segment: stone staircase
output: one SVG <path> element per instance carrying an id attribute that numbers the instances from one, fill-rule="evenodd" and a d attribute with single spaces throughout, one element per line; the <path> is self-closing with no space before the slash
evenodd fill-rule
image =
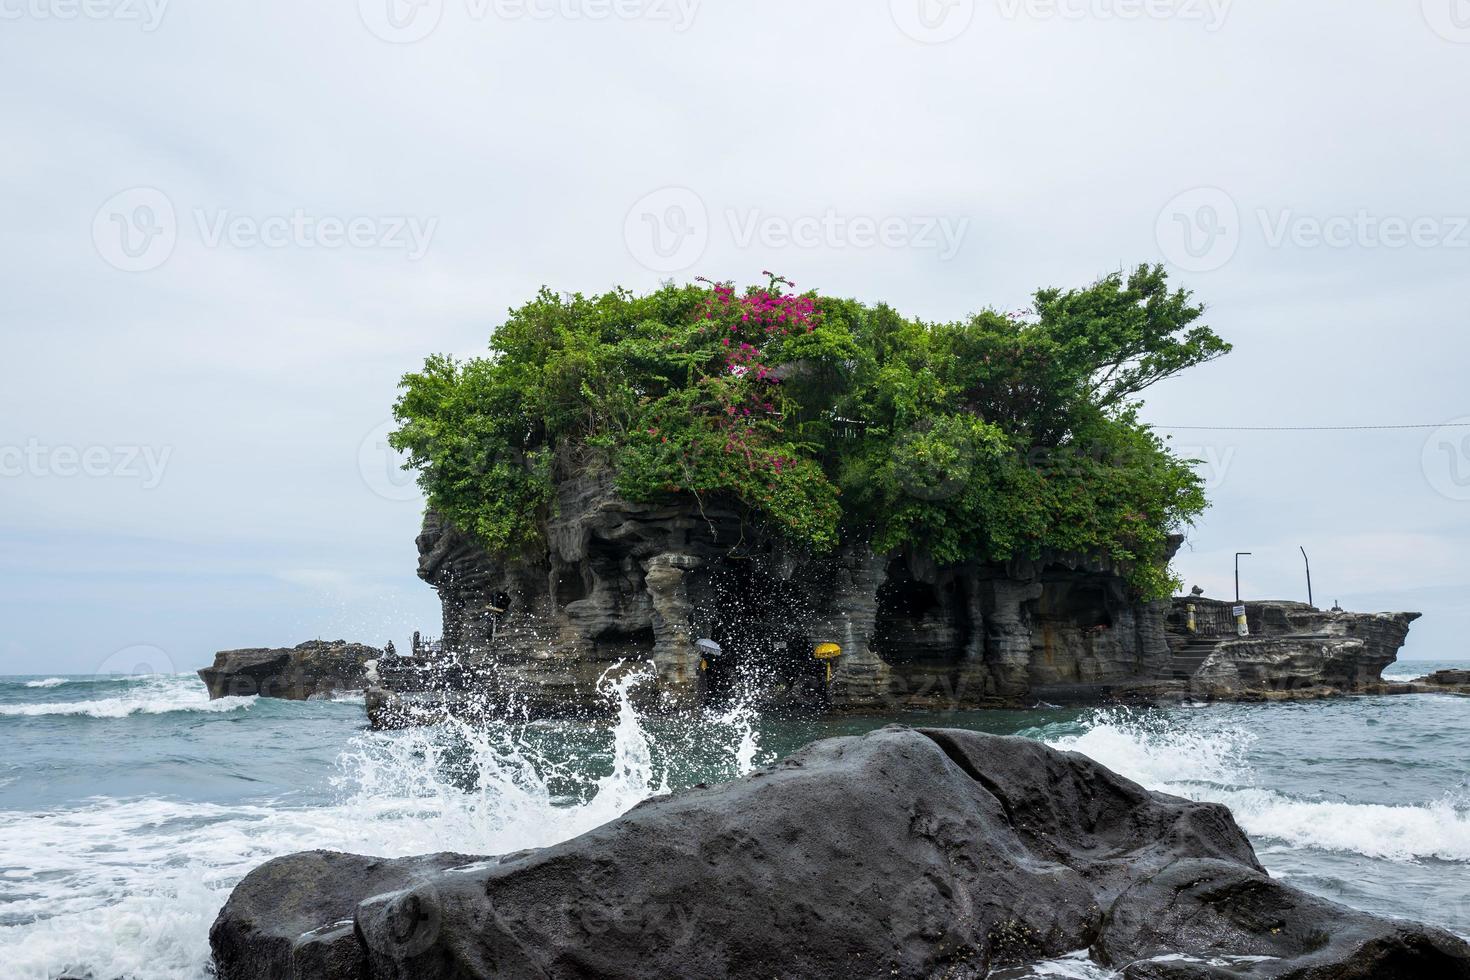
<path id="1" fill-rule="evenodd" d="M 1185 646 L 1172 653 L 1172 678 L 1176 680 L 1189 681 L 1214 650 L 1221 639 L 1220 637 L 1201 637 L 1189 633 Z"/>

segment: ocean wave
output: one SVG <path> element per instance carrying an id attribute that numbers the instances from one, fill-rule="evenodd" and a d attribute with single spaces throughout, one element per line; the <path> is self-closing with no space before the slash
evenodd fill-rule
<path id="1" fill-rule="evenodd" d="M 117 719 L 137 715 L 158 715 L 176 712 L 196 712 L 217 713 L 249 709 L 257 700 L 255 696 L 229 697 L 211 701 L 204 692 L 188 692 L 181 694 L 167 694 L 151 697 L 144 695 L 80 701 L 0 705 L 0 716 L 29 717 L 56 716 L 74 716 L 104 719 Z"/>
<path id="2" fill-rule="evenodd" d="M 1282 841 L 1293 846 L 1358 853 L 1370 857 L 1397 860 L 1436 859 L 1455 862 L 1470 862 L 1470 813 L 1450 799 L 1419 805 L 1390 805 L 1297 800 L 1269 790 L 1240 790 L 1217 794 L 1216 801 L 1228 805 L 1247 834 Z"/>
<path id="3" fill-rule="evenodd" d="M 273 857 L 317 847 L 390 857 L 442 851 L 490 855 L 559 843 L 604 823 L 670 786 L 668 746 L 659 746 L 632 705 L 629 690 L 649 676 L 633 674 L 599 685 L 618 710 L 610 729 L 595 731 L 598 748 L 570 762 L 540 756 L 524 725 L 499 723 L 476 727 L 454 723 L 393 733 L 365 732 L 355 737 L 339 758 L 336 801 L 329 805 L 290 807 L 266 801 L 227 805 L 160 799 L 96 799 L 85 805 L 46 813 L 0 811 L 0 837 L 14 853 L 27 855 L 23 867 L 0 866 L 0 890 L 14 897 L 0 905 L 0 945 L 7 948 L 4 977 L 35 980 L 70 974 L 142 980 L 205 980 L 209 975 L 208 929 L 231 890 L 247 872 Z M 709 722 L 722 727 L 732 773 L 745 774 L 755 765 L 758 746 L 747 715 L 733 714 Z"/>
<path id="4" fill-rule="evenodd" d="M 106 673 L 89 675 L 53 676 L 40 679 L 17 676 L 0 677 L 0 686 L 33 689 L 49 689 L 66 685 L 86 686 L 107 685 L 164 685 L 179 684 L 192 687 L 198 683 L 197 673 L 192 672 L 178 674 L 120 674 Z"/>
<path id="5" fill-rule="evenodd" d="M 1080 752 L 1151 789 L 1228 806 L 1242 828 L 1253 837 L 1277 840 L 1295 847 L 1355 853 L 1369 857 L 1403 861 L 1429 859 L 1470 863 L 1470 810 L 1463 800 L 1449 798 L 1429 803 L 1393 805 L 1301 799 L 1259 785 L 1247 758 L 1256 736 L 1242 728 L 1188 728 L 1161 715 L 1098 710 L 1079 733 L 1041 733 L 1044 740 L 1055 748 Z"/>
<path id="6" fill-rule="evenodd" d="M 314 702 L 323 702 L 362 705 L 366 703 L 365 693 L 360 691 L 335 691 L 325 695 L 312 695 L 308 700 Z"/>

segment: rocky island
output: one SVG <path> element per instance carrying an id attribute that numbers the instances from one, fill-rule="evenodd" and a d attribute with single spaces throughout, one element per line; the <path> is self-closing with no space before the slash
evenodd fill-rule
<path id="1" fill-rule="evenodd" d="M 857 545 L 828 560 L 803 564 L 779 553 L 730 559 L 709 533 L 705 515 L 691 508 L 641 506 L 619 497 L 604 474 L 559 485 L 559 511 L 549 530 L 545 563 L 506 564 L 431 513 L 418 540 L 421 576 L 441 594 L 445 644 L 517 694 L 517 702 L 547 716 L 603 710 L 594 685 L 601 673 L 624 658 L 654 664 L 665 704 L 700 704 L 730 685 L 695 639 L 711 635 L 726 649 L 745 651 L 787 629 L 789 648 L 809 657 L 750 675 L 762 704 L 813 704 L 827 710 L 956 709 L 1105 701 L 1278 700 L 1419 689 L 1382 682 L 1418 614 L 1324 611 L 1294 602 L 1245 602 L 1248 636 L 1239 636 L 1231 602 L 1195 597 L 1139 602 L 1117 569 L 1073 554 L 1004 563 L 936 566 L 907 551 L 883 555 Z M 809 653 L 824 641 L 840 647 L 829 675 Z M 736 597 L 753 592 L 767 604 L 753 611 Z M 758 584 L 731 584 L 740 575 L 758 578 Z"/>
<path id="2" fill-rule="evenodd" d="M 1070 701 L 1309 697 L 1369 690 L 1396 655 L 1416 614 L 1324 613 L 1292 602 L 1247 603 L 1248 638 L 1239 637 L 1229 603 L 1175 598 L 1169 563 L 1205 502 L 1194 471 L 1137 418 L 1137 396 L 1150 385 L 1227 352 L 1187 293 L 1168 290 L 1161 270 L 1145 267 L 1077 291 L 1040 290 L 1031 310 L 941 325 L 905 320 L 889 309 L 794 292 L 780 276 L 739 296 L 728 284 L 667 288 L 649 297 L 540 295 L 495 332 L 492 358 L 460 363 L 437 357 L 405 379 L 393 443 L 408 453 L 431 502 L 418 543 L 420 577 L 438 590 L 444 615 L 439 663 L 456 675 L 453 684 L 426 679 L 427 660 L 390 662 L 368 700 L 375 725 L 437 717 L 458 690 L 541 717 L 601 711 L 595 680 L 619 662 L 648 662 L 658 675 L 648 710 L 675 710 L 737 698 L 761 709 L 871 710 L 1008 707 Z"/>

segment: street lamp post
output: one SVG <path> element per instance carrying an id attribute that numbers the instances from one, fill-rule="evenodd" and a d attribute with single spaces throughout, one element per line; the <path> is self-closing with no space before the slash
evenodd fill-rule
<path id="1" fill-rule="evenodd" d="M 1306 575 L 1309 598 L 1309 607 L 1315 608 L 1313 597 L 1310 562 L 1303 546 L 1299 546 L 1303 556 L 1306 569 Z"/>
<path id="2" fill-rule="evenodd" d="M 1238 605 L 1241 599 L 1240 595 L 1239 572 L 1239 558 L 1243 556 L 1251 556 L 1252 553 L 1246 552 L 1235 553 L 1235 580 L 1236 602 Z"/>

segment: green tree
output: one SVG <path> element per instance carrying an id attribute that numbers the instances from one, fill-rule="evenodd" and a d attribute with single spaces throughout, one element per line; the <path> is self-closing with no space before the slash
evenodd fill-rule
<path id="1" fill-rule="evenodd" d="M 983 311 L 961 322 L 933 324 L 903 317 L 890 307 L 798 292 L 780 276 L 741 292 L 725 282 L 669 286 L 642 297 L 620 290 L 593 297 L 542 292 L 495 331 L 488 356 L 459 363 L 438 355 L 403 380 L 392 444 L 407 452 L 433 507 L 501 553 L 541 547 L 557 472 L 590 463 L 612 469 L 620 492 L 639 501 L 681 496 L 734 502 L 771 530 L 819 551 L 859 537 L 881 550 L 914 547 L 942 562 L 1038 557 L 1048 549 L 1104 555 L 1124 564 L 1140 594 L 1161 595 L 1172 585 L 1164 555 L 1167 535 L 1193 521 L 1206 505 L 1197 477 L 1137 417 L 1137 397 L 1152 384 L 1226 352 L 1230 347 L 1198 320 L 1204 311 L 1183 291 L 1170 291 L 1162 268 L 1144 266 L 1076 290 L 1041 289 L 1027 315 Z"/>

